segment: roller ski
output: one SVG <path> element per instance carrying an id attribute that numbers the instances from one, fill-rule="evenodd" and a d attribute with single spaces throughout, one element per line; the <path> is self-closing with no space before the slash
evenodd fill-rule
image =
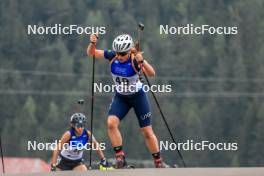
<path id="1" fill-rule="evenodd" d="M 98 164 L 99 170 L 105 171 L 106 170 L 114 170 L 114 168 L 111 163 L 110 163 L 105 159 L 107 158 L 103 158 Z"/>

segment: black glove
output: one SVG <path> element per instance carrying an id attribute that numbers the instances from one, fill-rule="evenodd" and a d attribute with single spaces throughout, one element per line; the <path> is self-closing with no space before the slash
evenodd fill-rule
<path id="1" fill-rule="evenodd" d="M 51 170 L 52 172 L 56 171 L 56 164 L 51 164 Z"/>
<path id="2" fill-rule="evenodd" d="M 105 158 L 101 159 L 101 160 L 99 164 L 103 166 L 104 167 L 109 167 L 109 164 L 106 158 Z"/>

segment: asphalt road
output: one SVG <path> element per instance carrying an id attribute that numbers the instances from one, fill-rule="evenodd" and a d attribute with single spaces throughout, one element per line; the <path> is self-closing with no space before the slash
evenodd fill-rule
<path id="1" fill-rule="evenodd" d="M 4 176 L 264 176 L 264 167 L 258 167 L 244 168 L 240 167 L 242 168 L 180 168 L 158 169 L 123 169 L 108 171 L 91 170 L 86 172 L 78 172 L 70 171 L 42 173 L 20 174 L 4 174 Z"/>

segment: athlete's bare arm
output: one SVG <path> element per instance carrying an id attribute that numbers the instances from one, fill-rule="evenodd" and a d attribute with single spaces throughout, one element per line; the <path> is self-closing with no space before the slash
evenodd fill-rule
<path id="1" fill-rule="evenodd" d="M 60 152 L 62 149 L 63 144 L 67 143 L 70 139 L 71 135 L 69 131 L 68 131 L 64 133 L 61 138 L 59 143 L 58 143 L 56 148 L 53 153 L 51 161 L 52 162 L 50 163 L 55 165 L 57 161 L 58 156 Z"/>
<path id="2" fill-rule="evenodd" d="M 100 146 L 98 142 L 96 140 L 94 136 L 93 138 L 93 146 L 96 147 L 96 151 L 98 155 L 100 160 L 104 159 L 105 158 L 103 152 L 100 148 Z M 88 135 L 89 133 L 89 137 L 91 140 L 91 132 L 87 130 Z"/>
<path id="3" fill-rule="evenodd" d="M 93 55 L 97 58 L 99 59 L 104 58 L 104 50 L 102 50 L 96 49 L 96 45 L 98 38 L 98 34 L 91 34 L 90 37 L 90 43 L 87 48 L 87 55 L 89 56 L 93 56 Z"/>
<path id="4" fill-rule="evenodd" d="M 137 53 L 139 54 L 136 54 L 135 58 L 139 64 L 140 62 L 141 64 L 142 60 L 143 62 L 142 67 L 143 65 L 142 70 L 143 72 L 147 74 L 146 75 L 151 77 L 154 76 L 155 76 L 155 71 L 153 67 L 145 60 L 143 61 L 143 57 L 141 53 Z"/>

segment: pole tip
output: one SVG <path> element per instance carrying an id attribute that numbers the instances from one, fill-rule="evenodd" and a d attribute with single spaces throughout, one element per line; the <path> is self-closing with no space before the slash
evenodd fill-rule
<path id="1" fill-rule="evenodd" d="M 144 30 L 144 24 L 142 22 L 138 22 L 138 26 L 140 30 Z"/>
<path id="2" fill-rule="evenodd" d="M 78 104 L 83 105 L 84 104 L 84 100 L 83 99 L 79 99 L 81 100 L 78 100 Z"/>

